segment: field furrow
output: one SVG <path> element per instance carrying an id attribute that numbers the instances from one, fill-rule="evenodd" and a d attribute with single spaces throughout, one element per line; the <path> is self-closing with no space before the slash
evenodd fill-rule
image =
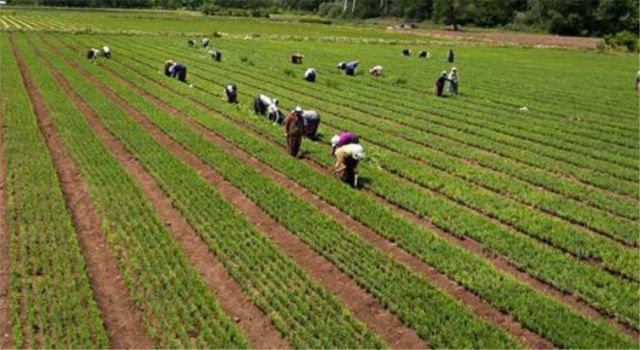
<path id="1" fill-rule="evenodd" d="M 211 98 L 206 99 L 209 101 L 211 101 Z M 238 140 L 235 140 L 235 142 L 238 142 Z M 256 154 L 253 152 L 252 152 L 252 153 Z M 225 134 L 226 136 L 226 133 Z"/>
<path id="2" fill-rule="evenodd" d="M 392 166 L 382 163 L 385 159 L 380 151 L 374 152 L 378 163 L 370 169 L 376 178 L 387 177 L 390 184 L 397 173 L 404 181 L 395 181 L 394 188 L 388 189 L 379 180 L 370 184 L 373 190 L 393 202 L 411 210 L 420 215 L 430 215 L 428 202 L 429 198 L 423 195 L 426 189 L 436 191 L 436 200 L 451 200 L 483 216 L 488 216 L 490 221 L 497 225 L 505 225 L 502 229 L 513 229 L 523 234 L 530 235 L 581 258 L 598 260 L 607 269 L 638 281 L 638 272 L 635 268 L 636 255 L 633 250 L 623 248 L 614 241 L 582 230 L 578 227 L 562 223 L 557 218 L 543 215 L 532 215 L 529 207 L 516 205 L 508 200 L 500 200 L 499 196 L 481 188 L 477 188 L 460 181 L 456 182 L 451 179 L 444 181 L 442 172 L 437 176 L 427 171 L 423 164 L 412 162 L 396 156 L 385 157 Z M 618 229 L 627 237 L 634 237 L 635 225 L 631 223 Z M 324 163 L 331 164 L 331 158 L 326 154 L 320 154 Z M 208 83 L 221 84 L 203 77 Z M 259 90 L 249 90 L 254 96 Z M 410 193 L 414 193 L 412 198 L 406 195 Z M 378 166 L 382 166 L 383 171 L 378 170 Z M 446 198 L 437 198 L 442 194 Z M 191 73 L 197 77 L 202 75 Z"/>

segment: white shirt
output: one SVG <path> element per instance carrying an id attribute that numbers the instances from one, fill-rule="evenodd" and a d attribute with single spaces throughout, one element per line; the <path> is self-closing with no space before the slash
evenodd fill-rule
<path id="1" fill-rule="evenodd" d="M 313 68 L 308 68 L 305 72 L 305 77 L 307 77 L 312 74 L 315 74 L 316 72 L 317 71 Z"/>

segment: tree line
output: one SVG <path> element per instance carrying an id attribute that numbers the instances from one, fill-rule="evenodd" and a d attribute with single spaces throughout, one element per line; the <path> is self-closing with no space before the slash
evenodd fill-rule
<path id="1" fill-rule="evenodd" d="M 541 30 L 562 35 L 601 36 L 625 31 L 636 37 L 638 36 L 639 16 L 638 10 L 640 0 L 9 0 L 7 4 L 25 4 L 50 6 L 97 7 L 141 8 L 160 8 L 167 9 L 184 8 L 196 10 L 207 9 L 207 13 L 216 12 L 211 10 L 224 9 L 261 10 L 263 14 L 269 11 L 298 11 L 313 12 L 325 17 L 351 19 L 363 19 L 390 16 L 418 22 L 427 20 L 453 26 L 456 30 L 459 26 L 470 25 L 481 27 L 494 27 L 505 26 L 514 28 L 523 27 Z"/>

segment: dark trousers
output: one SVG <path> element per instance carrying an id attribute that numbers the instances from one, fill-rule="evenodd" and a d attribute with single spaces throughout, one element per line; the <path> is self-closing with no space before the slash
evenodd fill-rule
<path id="1" fill-rule="evenodd" d="M 305 135 L 310 138 L 315 140 L 318 136 L 317 133 L 320 122 L 319 118 L 314 120 L 310 120 L 305 127 Z"/>
<path id="2" fill-rule="evenodd" d="M 261 98 L 257 97 L 254 100 L 254 110 L 255 114 L 264 115 L 266 112 L 266 107 L 260 99 Z"/>
<path id="3" fill-rule="evenodd" d="M 229 103 L 237 103 L 237 92 L 233 91 L 234 92 L 230 92 L 226 90 L 225 91 L 226 95 Z"/>
<path id="4" fill-rule="evenodd" d="M 355 69 L 351 68 L 353 69 L 347 68 L 346 71 L 346 75 L 353 76 L 355 75 Z"/>
<path id="5" fill-rule="evenodd" d="M 292 157 L 297 157 L 299 153 L 301 145 L 302 139 L 302 135 L 291 135 L 287 137 L 287 140 L 288 152 Z"/>

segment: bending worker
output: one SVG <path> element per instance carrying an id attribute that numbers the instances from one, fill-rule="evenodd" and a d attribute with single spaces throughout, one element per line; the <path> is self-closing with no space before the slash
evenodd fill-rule
<path id="1" fill-rule="evenodd" d="M 337 149 L 345 145 L 350 144 L 359 143 L 359 136 L 354 133 L 346 131 L 341 133 L 338 135 L 334 135 L 331 140 L 331 155 L 334 155 L 336 150 Z"/>
<path id="2" fill-rule="evenodd" d="M 360 144 L 352 143 L 338 148 L 335 153 L 336 160 L 335 169 L 336 175 L 344 182 L 355 188 L 358 186 L 357 167 L 359 162 L 364 156 L 363 148 Z"/>
<path id="3" fill-rule="evenodd" d="M 165 64 L 164 74 L 169 77 L 175 78 L 182 82 L 186 83 L 187 69 L 186 65 L 172 61 L 173 60 L 167 60 Z"/>
<path id="4" fill-rule="evenodd" d="M 382 74 L 383 68 L 381 65 L 377 65 L 373 67 L 369 71 L 371 75 L 375 77 L 383 75 Z"/>
<path id="5" fill-rule="evenodd" d="M 201 41 L 201 46 L 204 48 L 208 47 L 210 43 L 210 40 L 207 38 L 203 38 Z"/>
<path id="6" fill-rule="evenodd" d="M 438 79 L 436 80 L 435 85 L 435 92 L 436 96 L 441 97 L 443 96 L 443 92 L 445 85 L 448 80 L 446 71 L 442 71 L 442 72 Z"/>
<path id="7" fill-rule="evenodd" d="M 267 115 L 269 119 L 275 123 L 273 124 L 281 124 L 284 119 L 278 107 L 279 102 L 277 98 L 272 99 L 264 94 L 259 94 L 254 100 L 254 110 L 256 114 L 261 115 Z"/>
<path id="8" fill-rule="evenodd" d="M 313 140 L 318 140 L 318 130 L 320 123 L 320 116 L 316 111 L 312 110 L 304 110 L 298 106 L 294 111 L 302 110 L 302 115 L 304 127 L 304 136 L 306 136 Z"/>
<path id="9" fill-rule="evenodd" d="M 309 82 L 315 82 L 316 80 L 316 70 L 313 68 L 309 68 L 305 71 L 304 78 L 305 80 Z"/>
<path id="10" fill-rule="evenodd" d="M 304 132 L 304 121 L 302 115 L 303 111 L 300 107 L 296 107 L 287 118 L 285 124 L 285 134 L 287 138 L 287 145 L 289 154 L 294 157 L 298 157 L 303 136 Z"/>
<path id="11" fill-rule="evenodd" d="M 238 103 L 237 98 L 237 88 L 235 84 L 231 83 L 226 85 L 224 90 L 226 98 L 228 103 L 232 103 L 234 104 Z"/>
<path id="12" fill-rule="evenodd" d="M 97 59 L 98 55 L 98 50 L 94 48 L 90 48 L 87 52 L 86 56 L 87 58 L 88 59 L 94 61 Z"/>
<path id="13" fill-rule="evenodd" d="M 111 52 L 109 47 L 107 46 L 103 46 L 102 49 L 102 54 L 104 58 L 110 59 L 111 57 Z"/>
<path id="14" fill-rule="evenodd" d="M 302 64 L 302 62 L 304 57 L 305 56 L 299 53 L 293 53 L 291 57 L 291 62 L 294 64 Z"/>
<path id="15" fill-rule="evenodd" d="M 359 61 L 354 61 L 347 63 L 345 67 L 345 71 L 346 75 L 353 76 L 355 75 L 356 69 L 359 63 Z"/>
<path id="16" fill-rule="evenodd" d="M 209 52 L 209 56 L 210 54 L 211 58 L 218 62 L 222 61 L 221 60 L 222 55 L 220 51 L 216 49 L 214 50 L 210 50 Z"/>

